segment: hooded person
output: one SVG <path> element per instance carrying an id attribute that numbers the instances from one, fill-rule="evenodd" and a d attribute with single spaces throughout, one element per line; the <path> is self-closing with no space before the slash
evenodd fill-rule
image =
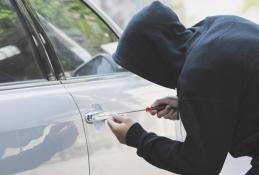
<path id="1" fill-rule="evenodd" d="M 121 38 L 116 53 L 112 56 L 116 62 L 126 69 L 146 79 L 159 85 L 174 89 L 177 88 L 178 108 L 187 135 L 184 142 L 177 141 L 148 132 L 142 128 L 140 124 L 121 119 L 108 120 L 108 124 L 121 142 L 133 147 L 137 148 L 137 154 L 155 166 L 175 173 L 193 175 L 215 175 L 220 173 L 228 153 L 235 157 L 248 156 L 252 158 L 253 171 L 259 172 L 259 51 L 259 25 L 240 17 L 232 16 L 216 16 L 208 17 L 191 28 L 185 28 L 176 15 L 170 8 L 159 2 L 154 2 L 135 15 L 126 28 Z"/>

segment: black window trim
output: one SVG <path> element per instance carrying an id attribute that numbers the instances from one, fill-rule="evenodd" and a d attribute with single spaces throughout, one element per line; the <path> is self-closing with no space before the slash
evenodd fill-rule
<path id="1" fill-rule="evenodd" d="M 58 81 L 59 80 L 64 80 L 65 78 L 65 76 L 64 71 L 59 58 L 58 57 L 46 33 L 46 32 L 42 26 L 39 22 L 40 20 L 38 17 L 36 12 L 33 8 L 28 0 L 21 0 L 24 6 L 31 18 L 36 28 L 37 32 L 39 35 L 45 49 L 47 53 L 52 66 L 54 70 L 55 75 Z M 45 41 L 42 41 L 43 40 Z"/>
<path id="2" fill-rule="evenodd" d="M 54 75 L 54 71 L 50 63 L 47 59 L 47 53 L 39 55 L 41 59 L 49 63 L 44 65 L 44 69 L 42 66 L 39 60 L 37 60 L 38 62 L 43 75 L 46 77 L 44 78 L 32 80 L 17 81 L 11 82 L 6 82 L 0 83 L 0 91 L 21 89 L 28 88 L 34 88 L 46 86 L 60 85 L 60 82 L 56 80 L 55 76 Z M 42 46 L 41 49 L 44 48 L 37 34 L 33 29 L 25 15 L 23 14 L 21 9 L 20 8 L 20 4 L 18 4 L 18 1 L 14 0 L 10 0 L 10 2 L 14 9 L 14 12 L 17 14 L 18 18 L 22 24 L 22 26 L 27 34 L 31 41 L 32 45 L 38 54 L 39 54 L 39 48 L 36 46 L 37 44 Z M 36 41 L 38 43 L 35 43 L 35 39 Z M 39 59 L 38 57 L 35 59 Z"/>
<path id="3" fill-rule="evenodd" d="M 28 35 L 34 44 L 34 49 L 38 52 L 39 56 L 37 59 L 40 66 L 44 75 L 47 80 L 52 81 L 56 80 L 55 73 L 54 75 L 54 70 L 51 64 L 46 51 L 45 50 L 42 42 L 38 33 L 33 26 L 25 13 L 26 12 L 24 7 L 21 1 L 10 0 L 12 4 L 16 10 L 17 15 L 18 14 L 24 28 L 26 28 Z"/>
<path id="4" fill-rule="evenodd" d="M 48 82 L 51 78 L 50 79 L 53 69 L 50 68 L 52 67 L 43 66 L 41 61 L 45 59 L 43 55 L 41 55 L 38 47 L 36 46 L 40 43 L 37 41 L 37 37 L 33 31 L 30 25 L 28 25 L 28 21 L 27 20 L 24 16 L 20 10 L 16 1 L 14 0 L 10 0 L 10 2 L 13 8 L 14 12 L 15 14 L 16 12 L 17 17 L 26 33 L 32 44 L 33 49 L 34 49 L 36 54 L 36 58 L 35 58 L 39 66 L 41 72 L 43 76 L 42 78 L 31 80 L 25 80 L 9 82 L 0 82 L 0 91 L 2 90 L 13 89 L 17 89 L 17 87 L 30 87 L 35 86 L 35 83 L 39 85 L 40 84 L 49 84 L 49 82 Z M 37 44 L 35 42 L 36 39 Z"/>

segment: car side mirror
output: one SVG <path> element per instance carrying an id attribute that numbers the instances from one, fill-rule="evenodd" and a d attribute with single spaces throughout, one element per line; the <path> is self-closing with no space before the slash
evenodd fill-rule
<path id="1" fill-rule="evenodd" d="M 113 73 L 117 71 L 117 66 L 113 61 L 108 54 L 99 54 L 95 56 L 88 62 L 86 62 L 81 65 L 71 73 L 71 76 L 74 77 L 91 75 L 106 74 Z"/>

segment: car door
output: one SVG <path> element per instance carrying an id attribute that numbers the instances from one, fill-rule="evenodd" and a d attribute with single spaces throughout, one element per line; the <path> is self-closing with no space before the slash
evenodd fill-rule
<path id="1" fill-rule="evenodd" d="M 117 46 L 118 37 L 107 23 L 102 20 L 96 12 L 83 1 L 63 0 L 52 1 L 34 0 L 29 0 L 31 6 L 45 31 L 56 53 L 59 58 L 66 76 L 66 80 L 60 80 L 66 89 L 71 93 L 79 108 L 82 116 L 87 118 L 87 114 L 98 111 L 117 112 L 122 112 L 143 109 L 157 99 L 169 95 L 176 95 L 175 91 L 164 88 L 147 81 L 127 71 L 114 63 L 111 58 L 111 54 Z M 84 121 L 85 132 L 87 136 L 89 153 L 90 167 L 90 172 L 92 175 L 147 174 L 153 175 L 158 174 L 169 174 L 168 172 L 160 170 L 150 165 L 136 155 L 136 150 L 132 148 L 119 144 L 119 143 L 106 125 L 102 121 L 93 123 Z M 157 119 L 143 112 L 137 112 L 129 115 L 132 119 L 141 123 L 146 129 L 171 138 L 176 138 L 177 134 L 175 129 L 176 123 L 162 119 Z"/>
<path id="2" fill-rule="evenodd" d="M 52 63 L 43 47 L 43 39 L 34 29 L 26 15 L 27 14 L 20 1 L 18 5 L 15 1 L 5 0 L 0 0 L 0 102 L 0 175 L 15 174 L 28 174 L 41 175 L 45 174 L 52 175 L 56 174 L 69 175 L 73 173 L 83 175 L 89 174 L 87 146 L 83 126 L 82 119 L 77 107 L 72 97 L 63 86 L 56 78 Z"/>

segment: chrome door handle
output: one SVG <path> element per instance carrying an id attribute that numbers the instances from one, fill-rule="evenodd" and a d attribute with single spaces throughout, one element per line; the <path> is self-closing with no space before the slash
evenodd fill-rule
<path id="1" fill-rule="evenodd" d="M 98 104 L 92 104 L 91 106 L 91 110 L 85 114 L 85 118 L 86 122 L 90 124 L 94 124 L 94 123 L 99 121 L 103 121 L 111 117 L 111 113 L 105 112 L 103 111 L 102 107 Z"/>
<path id="2" fill-rule="evenodd" d="M 86 122 L 90 124 L 94 124 L 96 122 L 103 121 L 111 117 L 111 114 L 107 112 L 93 111 L 94 112 L 89 112 L 85 114 L 85 118 Z"/>

